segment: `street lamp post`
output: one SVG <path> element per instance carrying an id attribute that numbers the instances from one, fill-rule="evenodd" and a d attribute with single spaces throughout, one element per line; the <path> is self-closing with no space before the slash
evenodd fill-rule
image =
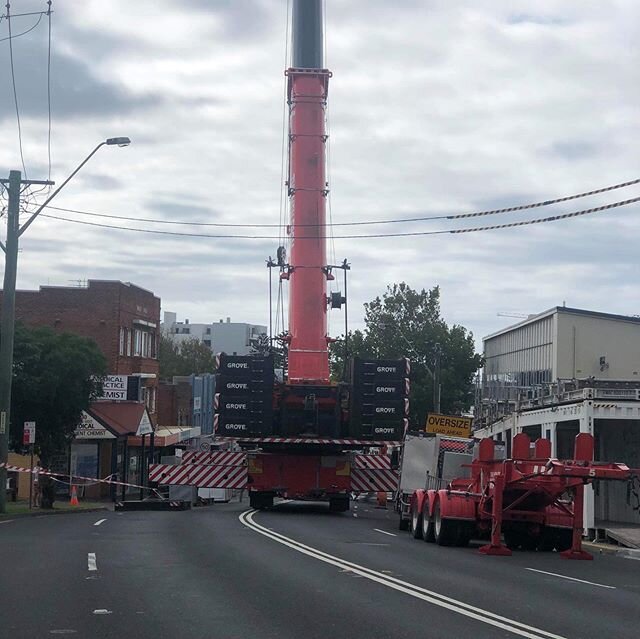
<path id="1" fill-rule="evenodd" d="M 0 513 L 6 512 L 6 492 L 9 430 L 10 424 L 11 388 L 13 365 L 13 355 L 15 324 L 15 297 L 19 238 L 35 220 L 41 212 L 102 146 L 126 146 L 131 143 L 128 137 L 108 138 L 96 146 L 93 150 L 31 216 L 24 225 L 20 228 L 19 217 L 21 189 L 24 184 L 28 186 L 33 184 L 54 185 L 51 181 L 22 180 L 21 171 L 10 171 L 9 179 L 0 179 L 0 183 L 4 184 L 8 191 L 7 228 L 6 246 L 0 240 L 0 247 L 5 253 L 5 263 L 0 340 Z"/>

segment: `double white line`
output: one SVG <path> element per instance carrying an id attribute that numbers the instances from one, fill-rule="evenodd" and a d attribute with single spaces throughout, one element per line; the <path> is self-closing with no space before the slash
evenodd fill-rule
<path id="1" fill-rule="evenodd" d="M 294 550 L 346 571 L 351 572 L 387 587 L 421 600 L 475 620 L 507 631 L 513 634 L 530 639 L 565 639 L 564 637 L 534 627 L 491 612 L 382 573 L 348 561 L 306 545 L 283 535 L 272 531 L 256 523 L 253 519 L 257 511 L 249 510 L 242 513 L 239 517 L 241 523 L 258 533 Z"/>

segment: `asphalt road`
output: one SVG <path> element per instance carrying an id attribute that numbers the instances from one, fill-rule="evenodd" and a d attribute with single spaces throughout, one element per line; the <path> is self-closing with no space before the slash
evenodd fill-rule
<path id="1" fill-rule="evenodd" d="M 591 562 L 565 561 L 553 553 L 516 553 L 510 558 L 480 556 L 475 549 L 442 548 L 416 540 L 397 530 L 395 514 L 358 501 L 351 513 L 329 514 L 325 505 L 285 503 L 268 512 L 252 513 L 245 504 L 231 503 L 184 512 L 94 513 L 19 519 L 0 523 L 0 637 L 21 639 L 62 635 L 92 638 L 312 639 L 333 637 L 366 638 L 483 638 L 506 637 L 599 639 L 640 637 L 640 561 L 602 555 Z"/>

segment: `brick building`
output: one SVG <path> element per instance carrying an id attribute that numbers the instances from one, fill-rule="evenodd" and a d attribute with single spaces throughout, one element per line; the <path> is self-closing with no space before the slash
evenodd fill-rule
<path id="1" fill-rule="evenodd" d="M 93 477 L 104 477 L 115 472 L 132 482 L 138 481 L 141 464 L 139 442 L 135 435 L 141 423 L 156 423 L 156 403 L 159 371 L 158 350 L 160 315 L 160 299 L 151 292 L 129 283 L 117 281 L 89 280 L 86 286 L 80 287 L 41 286 L 39 290 L 20 290 L 16 292 L 16 320 L 30 326 L 47 326 L 59 332 L 71 333 L 93 339 L 107 359 L 107 375 L 136 377 L 139 394 L 134 401 L 99 400 L 94 403 L 83 417 L 83 423 L 79 424 L 71 449 L 57 461 L 55 470 Z M 92 487 L 87 494 L 105 494 L 105 488 Z M 2 302 L 2 291 L 0 291 L 0 309 Z"/>
<path id="2" fill-rule="evenodd" d="M 160 299 L 150 292 L 132 284 L 117 281 L 89 280 L 86 287 L 68 287 L 44 286 L 32 291 L 20 290 L 16 291 L 16 320 L 30 326 L 48 326 L 59 332 L 67 332 L 94 339 L 107 361 L 107 372 L 112 375 L 136 375 L 142 377 L 144 398 L 152 418 L 155 413 L 155 405 L 159 368 L 157 357 L 160 317 Z M 0 291 L 0 308 L 2 303 L 2 291 Z"/>

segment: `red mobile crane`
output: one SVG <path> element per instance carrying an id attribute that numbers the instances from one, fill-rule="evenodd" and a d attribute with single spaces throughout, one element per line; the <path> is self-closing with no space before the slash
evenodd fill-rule
<path id="1" fill-rule="evenodd" d="M 286 70 L 289 113 L 289 172 L 286 183 L 291 211 L 288 233 L 290 241 L 289 263 L 283 246 L 278 249 L 279 277 L 290 285 L 289 331 L 283 338 L 288 364 L 284 381 L 275 381 L 273 355 L 247 356 L 219 354 L 214 423 L 216 442 L 234 440 L 245 452 L 186 454 L 180 466 L 153 465 L 148 479 L 165 484 L 188 484 L 203 487 L 248 488 L 252 507 L 270 507 L 275 496 L 309 499 L 328 499 L 332 510 L 348 510 L 351 491 L 393 491 L 397 480 L 387 457 L 354 453 L 402 439 L 408 423 L 409 360 L 352 360 L 348 382 L 337 383 L 330 381 L 327 324 L 328 307 L 339 308 L 347 301 L 339 292 L 327 297 L 327 282 L 334 279 L 332 269 L 349 269 L 346 259 L 341 266 L 326 264 L 326 203 L 329 189 L 326 174 L 326 109 L 330 71 L 324 67 L 322 0 L 294 0 L 292 15 L 292 67 Z"/>

